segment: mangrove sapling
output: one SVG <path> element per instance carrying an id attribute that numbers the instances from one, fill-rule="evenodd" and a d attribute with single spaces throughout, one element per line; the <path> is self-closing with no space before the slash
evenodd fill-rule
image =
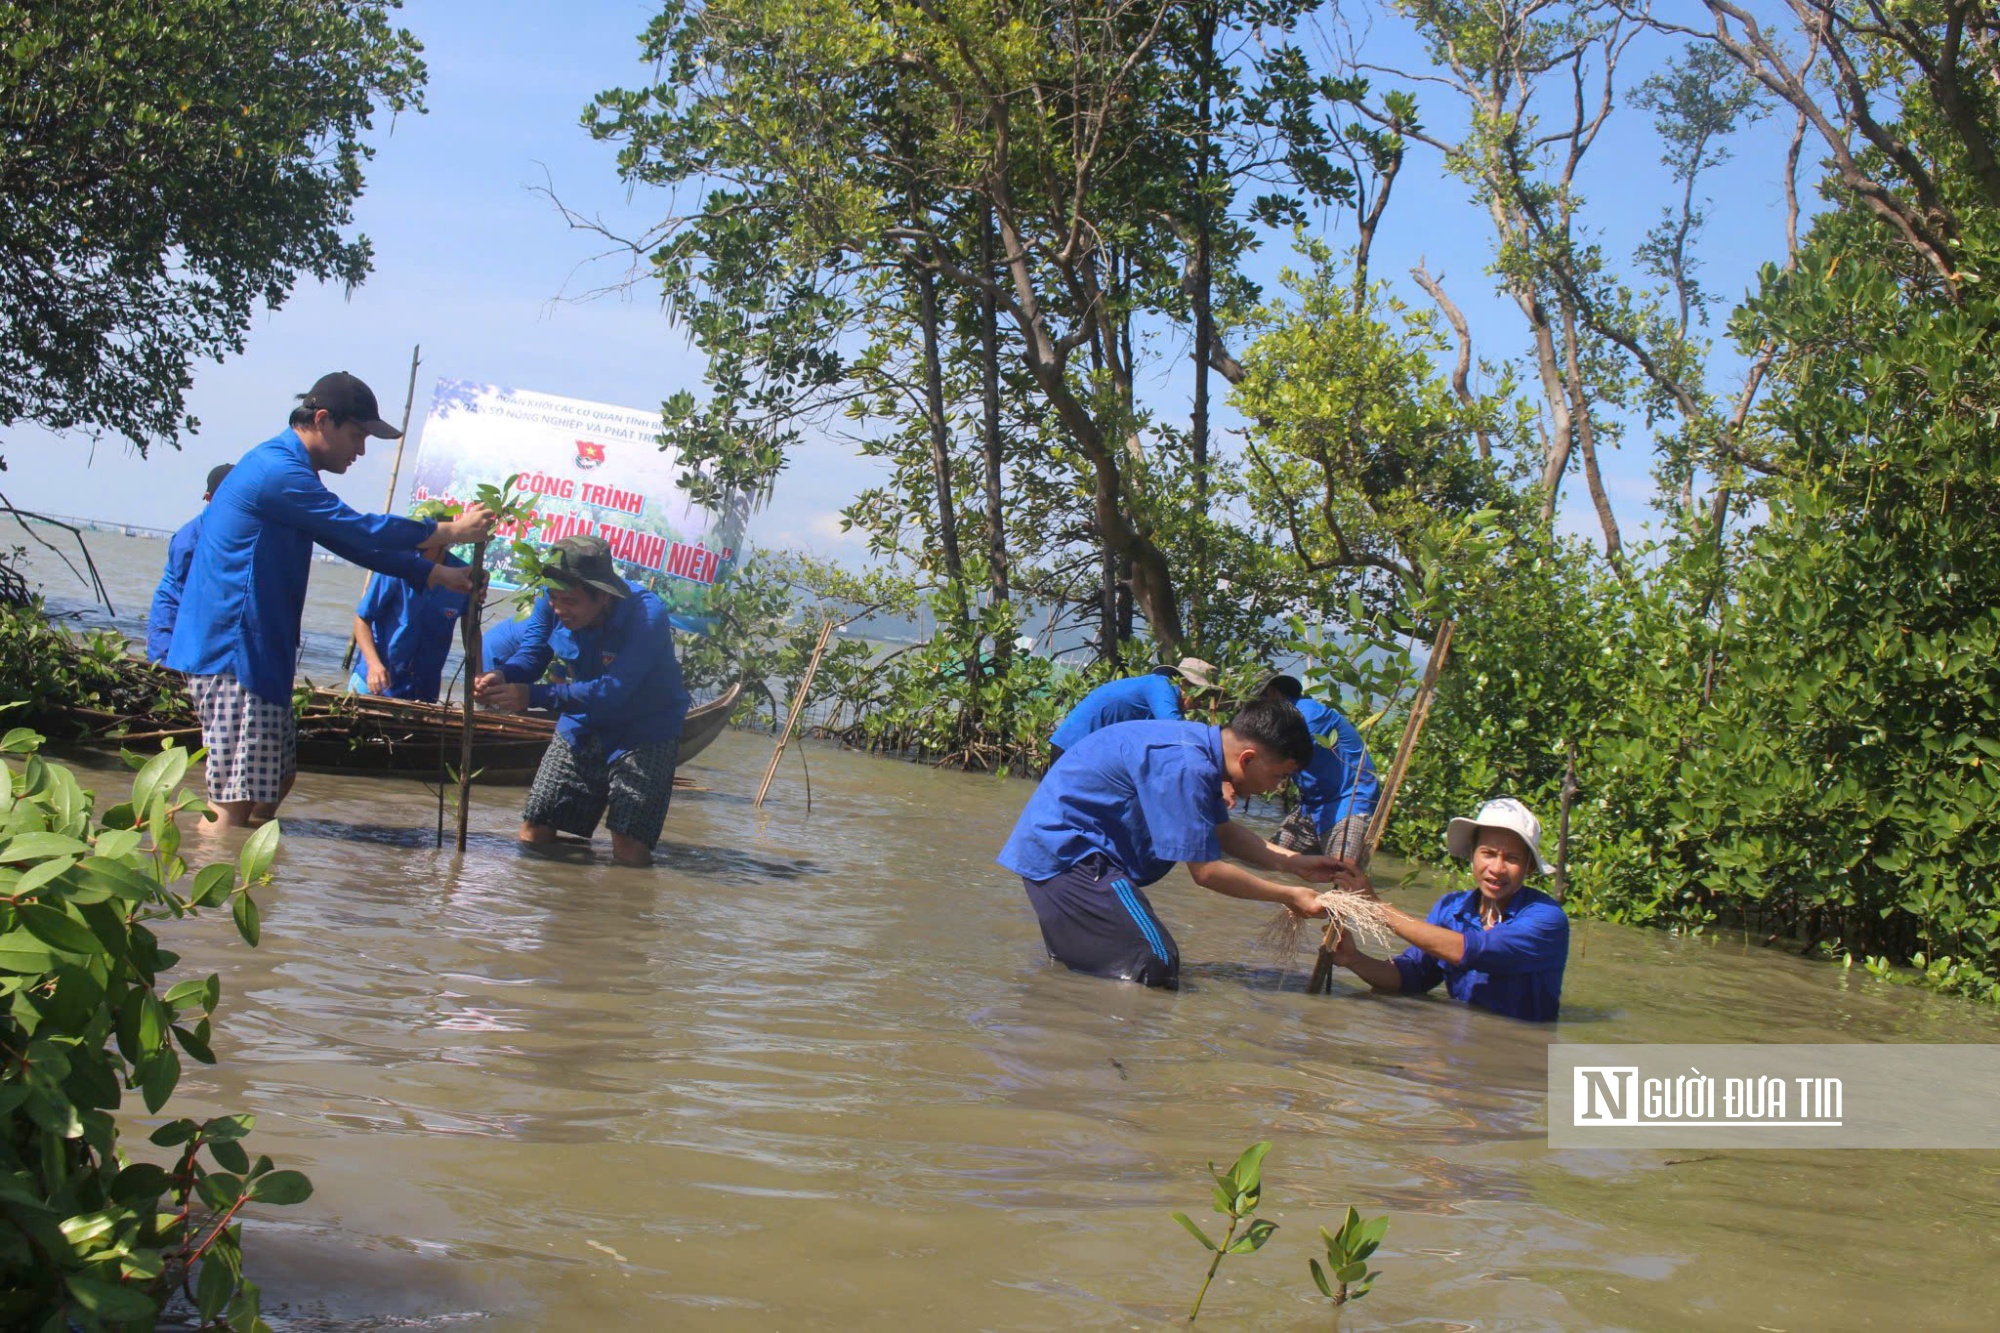
<path id="1" fill-rule="evenodd" d="M 1267 1141 L 1256 1143 L 1246 1150 L 1226 1173 L 1217 1170 L 1212 1162 L 1207 1165 L 1214 1180 L 1212 1208 L 1230 1219 L 1221 1243 L 1213 1242 L 1198 1225 L 1182 1211 L 1171 1215 L 1213 1255 L 1188 1317 L 1192 1324 L 1198 1317 L 1202 1302 L 1224 1255 L 1248 1253 L 1261 1249 L 1278 1227 L 1275 1223 L 1253 1217 L 1261 1199 L 1261 1164 L 1272 1145 Z"/>
<path id="2" fill-rule="evenodd" d="M 1324 1269 L 1317 1258 L 1308 1261 L 1316 1287 L 1338 1307 L 1366 1295 L 1380 1274 L 1368 1269 L 1366 1262 L 1379 1246 L 1386 1232 L 1389 1219 L 1385 1216 L 1364 1221 L 1351 1205 L 1337 1235 L 1322 1227 L 1318 1229 L 1327 1253 Z"/>
<path id="3" fill-rule="evenodd" d="M 467 845 L 475 722 L 472 683 L 482 664 L 481 612 L 487 575 L 485 564 L 488 542 L 475 542 L 472 563 L 474 586 L 466 614 L 462 618 L 465 673 L 456 826 L 457 850 L 463 854 Z M 510 549 L 522 565 L 538 572 L 537 553 L 522 536 L 534 518 L 534 496 L 515 492 L 521 473 L 511 474 L 499 487 L 484 483 L 476 486 L 476 499 L 494 513 L 499 525 L 515 537 Z M 454 513 L 463 506 L 452 506 Z"/>

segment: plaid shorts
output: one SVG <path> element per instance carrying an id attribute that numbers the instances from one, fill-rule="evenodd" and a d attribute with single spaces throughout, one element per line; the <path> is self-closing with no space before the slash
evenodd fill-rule
<path id="1" fill-rule="evenodd" d="M 1310 854 L 1320 854 L 1340 856 L 1366 868 L 1366 838 L 1370 815 L 1355 813 L 1336 823 L 1324 839 L 1319 836 L 1314 818 L 1302 807 L 1294 810 L 1283 823 L 1272 841 L 1288 850 Z"/>
<path id="2" fill-rule="evenodd" d="M 678 752 L 678 739 L 634 746 L 607 765 L 602 739 L 588 732 L 574 748 L 559 735 L 552 739 L 538 768 L 522 817 L 525 824 L 550 826 L 563 833 L 589 838 L 602 818 L 609 831 L 629 837 L 651 849 L 657 845 L 670 804 Z"/>
<path id="3" fill-rule="evenodd" d="M 192 675 L 187 679 L 207 752 L 206 765 L 209 799 L 218 802 L 246 801 L 274 805 L 283 799 L 285 786 L 297 773 L 297 730 L 292 708 L 269 702 L 245 690 L 233 674 Z"/>

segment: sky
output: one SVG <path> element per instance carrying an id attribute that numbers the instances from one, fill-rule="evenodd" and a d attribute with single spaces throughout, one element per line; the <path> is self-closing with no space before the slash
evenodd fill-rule
<path id="1" fill-rule="evenodd" d="M 375 273 L 350 295 L 337 287 L 301 286 L 281 309 L 258 316 L 242 357 L 196 366 L 189 404 L 201 430 L 143 459 L 120 441 L 15 429 L 0 445 L 8 464 L 0 488 L 18 507 L 170 529 L 198 508 L 205 472 L 281 430 L 293 398 L 327 370 L 348 369 L 372 384 L 390 421 L 401 415 L 413 345 L 422 345 L 410 449 L 437 377 L 467 379 L 650 410 L 683 387 L 700 392 L 701 361 L 643 281 L 625 293 L 575 300 L 618 275 L 618 265 L 590 264 L 603 242 L 571 228 L 537 186 L 548 184 L 575 211 L 601 217 L 616 232 L 635 235 L 669 210 L 663 195 L 629 192 L 616 178 L 613 147 L 592 142 L 578 120 L 596 91 L 646 81 L 637 40 L 657 6 L 644 0 L 580 0 L 567 4 L 410 0 L 399 18 L 426 45 L 428 113 L 376 122 L 374 158 L 355 220 L 375 246 Z M 1466 310 L 1481 355 L 1512 356 L 1523 348 L 1521 319 L 1492 290 L 1489 225 L 1428 150 L 1414 148 L 1376 249 L 1376 272 L 1395 277 L 1423 258 Z M 838 510 L 882 473 L 839 441 L 814 440 L 796 451 L 768 507 L 752 521 L 751 538 L 761 548 L 800 548 L 850 563 L 863 557 L 860 537 L 839 532 Z M 1706 277 L 1732 300 L 1749 286 L 1758 263 L 1781 253 L 1780 133 L 1767 124 L 1741 146 L 1739 158 L 1709 187 L 1719 200 Z M 1621 108 L 1592 159 L 1583 184 L 1611 252 L 1626 257 L 1667 196 L 1645 115 Z M 347 502 L 370 512 L 406 505 L 411 458 L 405 457 L 395 502 L 387 502 L 394 443 L 376 442 L 347 475 L 327 480 Z M 1646 452 L 1637 440 L 1604 462 L 1609 485 L 1631 536 L 1652 490 Z M 1364 49 L 1383 64 L 1414 64 L 1418 51 L 1394 26 L 1376 23 Z M 1576 532 L 1596 531 L 1579 479 L 1571 479 L 1562 522 Z M 1288 255 L 1283 243 L 1268 246 L 1253 266 L 1268 281 Z M 1425 92 L 1426 120 L 1447 128 L 1449 104 Z M 1165 371 L 1150 390 L 1173 389 Z"/>

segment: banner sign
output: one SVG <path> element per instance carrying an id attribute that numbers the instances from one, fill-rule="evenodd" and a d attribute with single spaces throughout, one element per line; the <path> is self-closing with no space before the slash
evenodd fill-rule
<path id="1" fill-rule="evenodd" d="M 2000 1149 L 2000 1044 L 1772 1044 L 1628 1045 L 1555 1043 L 1548 1050 L 1548 1144 L 1552 1148 Z"/>
<path id="2" fill-rule="evenodd" d="M 494 585 L 505 590 L 519 587 L 505 543 L 522 536 L 540 547 L 577 533 L 595 533 L 607 541 L 624 577 L 657 593 L 681 621 L 700 622 L 707 613 L 710 592 L 735 566 L 749 507 L 747 498 L 720 515 L 689 500 L 676 459 L 659 447 L 660 414 L 468 381 L 440 378 L 422 432 L 412 474 L 412 505 L 429 500 L 470 501 L 481 484 L 499 485 L 518 474 L 517 490 L 535 496 L 536 518 L 525 534 L 503 527 L 488 557 Z"/>

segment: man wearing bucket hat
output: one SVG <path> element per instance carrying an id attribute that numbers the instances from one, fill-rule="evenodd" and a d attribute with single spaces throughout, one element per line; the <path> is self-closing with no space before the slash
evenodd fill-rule
<path id="1" fill-rule="evenodd" d="M 1075 706 L 1051 736 L 1050 766 L 1088 734 L 1119 722 L 1144 720 L 1181 721 L 1192 696 L 1213 691 L 1216 668 L 1205 660 L 1189 657 L 1172 666 L 1161 666 L 1141 676 L 1111 681 L 1092 690 Z"/>
<path id="2" fill-rule="evenodd" d="M 1295 778 L 1300 804 L 1281 826 L 1272 841 L 1291 850 L 1322 853 L 1366 866 L 1366 831 L 1380 791 L 1377 776 L 1363 740 L 1356 728 L 1338 711 L 1305 695 L 1301 681 L 1289 674 L 1273 672 L 1262 685 L 1259 697 L 1283 698 L 1299 710 L 1315 740 L 1315 755 Z"/>
<path id="3" fill-rule="evenodd" d="M 206 510 L 199 512 L 178 530 L 170 540 L 166 563 L 147 616 L 146 658 L 153 663 L 163 662 L 171 643 L 181 597 L 191 566 Z M 232 468 L 232 464 L 219 464 L 208 472 L 203 499 L 206 506 Z"/>
<path id="4" fill-rule="evenodd" d="M 471 570 L 444 566 L 431 558 L 445 548 L 490 537 L 496 518 L 476 502 L 455 518 L 439 522 L 354 512 L 322 483 L 320 473 L 344 474 L 364 453 L 368 439 L 396 439 L 401 432 L 381 419 L 373 391 L 356 376 L 340 371 L 318 379 L 291 412 L 288 429 L 247 452 L 217 487 L 203 521 L 164 665 L 186 675 L 202 730 L 210 802 L 224 825 L 251 825 L 269 819 L 291 788 L 297 769 L 292 693 L 314 543 L 366 568 L 465 594 L 474 590 Z"/>
<path id="5" fill-rule="evenodd" d="M 619 577 L 608 542 L 596 535 L 580 534 L 559 540 L 543 555 L 542 572 L 550 587 L 535 602 L 514 652 L 475 684 L 477 701 L 502 710 L 549 709 L 559 714 L 557 733 L 544 755 L 523 813 L 519 840 L 530 845 L 548 845 L 562 832 L 588 839 L 602 820 L 610 834 L 613 860 L 622 865 L 650 865 L 669 807 L 681 731 L 689 702 L 675 654 L 669 610 L 657 595 Z M 566 679 L 552 683 L 540 679 L 558 657 L 567 663 Z"/>
<path id="6" fill-rule="evenodd" d="M 1411 946 L 1392 960 L 1378 960 L 1361 953 L 1345 936 L 1335 940 L 1334 963 L 1347 968 L 1379 992 L 1424 994 L 1443 982 L 1452 998 L 1504 1015 L 1534 1021 L 1553 1021 L 1558 1017 L 1569 930 L 1566 915 L 1552 898 L 1524 884 L 1528 874 L 1553 870 L 1539 853 L 1539 823 L 1525 805 L 1509 797 L 1486 802 L 1473 817 L 1450 820 L 1446 850 L 1470 863 L 1474 888 L 1442 896 L 1424 921 L 1390 907 L 1386 924 Z M 1335 871 L 1336 886 L 1373 895 L 1372 886 L 1364 873 L 1350 864 Z"/>
<path id="7" fill-rule="evenodd" d="M 471 599 L 465 594 L 431 586 L 426 582 L 377 573 L 372 576 L 355 611 L 353 634 L 357 658 L 348 686 L 353 693 L 431 702 L 439 699 L 443 668 Z M 450 517 L 449 505 L 432 499 L 413 508 L 412 517 L 436 522 Z M 438 552 L 446 566 L 463 567 L 466 562 L 447 550 Z"/>

